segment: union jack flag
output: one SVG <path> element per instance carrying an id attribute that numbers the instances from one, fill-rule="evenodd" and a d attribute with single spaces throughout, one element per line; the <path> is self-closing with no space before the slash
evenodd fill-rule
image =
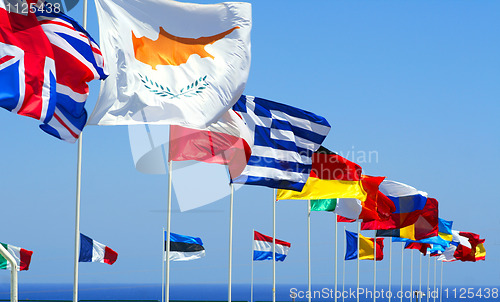
<path id="1" fill-rule="evenodd" d="M 36 4 L 34 12 L 30 9 L 27 14 L 7 10 L 6 0 L 0 0 L 0 83 L 8 83 L 0 88 L 0 106 L 15 113 L 37 119 L 44 123 L 39 127 L 44 131 L 60 139 L 70 142 L 75 142 L 86 123 L 87 113 L 84 107 L 89 91 L 87 83 L 95 79 L 103 79 L 107 77 L 101 52 L 98 46 L 92 38 L 76 21 L 60 12 L 56 12 L 52 9 L 46 9 L 44 1 L 37 1 L 31 0 L 26 2 Z"/>

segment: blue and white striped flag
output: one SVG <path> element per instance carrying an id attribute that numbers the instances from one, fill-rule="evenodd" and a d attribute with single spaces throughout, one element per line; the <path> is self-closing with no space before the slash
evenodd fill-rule
<path id="1" fill-rule="evenodd" d="M 312 155 L 321 145 L 330 129 L 330 125 L 325 118 L 297 108 L 263 99 L 250 96 L 243 95 L 233 107 L 236 112 L 240 114 L 254 136 L 251 156 L 246 167 L 240 176 L 231 181 L 235 183 L 266 186 L 273 188 L 301 191 L 309 176 L 312 164 Z"/>

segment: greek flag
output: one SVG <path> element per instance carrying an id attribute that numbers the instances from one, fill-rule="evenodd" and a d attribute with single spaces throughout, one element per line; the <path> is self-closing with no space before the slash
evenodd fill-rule
<path id="1" fill-rule="evenodd" d="M 233 179 L 232 182 L 244 184 L 265 186 L 273 188 L 301 191 L 309 176 L 312 164 L 312 155 L 321 145 L 330 129 L 330 125 L 325 118 L 303 110 L 286 105 L 255 97 L 242 95 L 233 108 L 241 116 L 253 135 L 254 141 L 251 147 L 252 153 L 247 165 L 241 175 Z"/>

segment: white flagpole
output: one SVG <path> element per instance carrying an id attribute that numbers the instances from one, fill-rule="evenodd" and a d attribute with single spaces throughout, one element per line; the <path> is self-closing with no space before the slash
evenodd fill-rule
<path id="1" fill-rule="evenodd" d="M 10 292 L 11 302 L 18 302 L 18 268 L 16 260 L 8 251 L 4 246 L 0 244 L 0 255 L 1 255 L 10 263 L 11 267 L 11 277 Z"/>
<path id="2" fill-rule="evenodd" d="M 388 291 L 392 293 L 391 285 L 391 281 L 392 263 L 392 239 L 391 237 L 389 242 L 390 247 L 389 260 L 389 276 Z M 389 293 L 388 301 L 390 302 L 391 300 L 391 296 Z"/>
<path id="3" fill-rule="evenodd" d="M 162 228 L 162 293 L 161 291 L 162 302 L 165 302 L 165 230 L 166 229 Z"/>
<path id="4" fill-rule="evenodd" d="M 437 257 L 434 257 L 434 287 L 433 291 L 435 294 L 436 290 L 436 286 L 437 270 Z M 436 300 L 436 296 L 434 296 L 433 301 L 435 302 Z"/>
<path id="5" fill-rule="evenodd" d="M 421 296 L 422 276 L 422 256 L 420 252 L 419 254 L 419 298 L 420 296 L 419 301 L 420 301 L 422 296 Z"/>
<path id="6" fill-rule="evenodd" d="M 276 302 L 276 265 L 275 267 L 276 261 L 276 243 L 275 239 L 276 237 L 276 189 L 273 189 L 273 250 L 273 254 L 272 258 L 273 266 L 273 281 L 272 292 L 273 302 Z"/>
<path id="7" fill-rule="evenodd" d="M 253 228 L 252 233 L 252 241 L 251 253 L 251 264 L 252 262 L 251 269 L 251 297 L 250 302 L 253 302 L 253 294 L 254 286 L 253 281 L 254 283 L 254 276 L 253 278 L 254 272 L 254 258 L 253 254 L 254 254 L 253 250 L 253 246 L 255 230 Z"/>
<path id="8" fill-rule="evenodd" d="M 233 222 L 233 210 L 234 192 L 233 185 L 231 182 L 230 187 L 231 185 L 230 206 L 230 219 L 229 226 L 230 224 L 229 231 L 229 263 L 228 282 L 228 302 L 232 302 L 232 244 Z"/>
<path id="9" fill-rule="evenodd" d="M 307 220 L 308 240 L 308 289 L 309 293 L 308 297 L 308 301 L 311 302 L 312 297 L 311 284 L 311 229 L 310 218 L 311 210 L 310 199 L 306 202 L 308 203 L 308 208 L 307 206 L 308 211 Z"/>
<path id="10" fill-rule="evenodd" d="M 428 274 L 427 278 L 428 276 L 427 284 L 427 288 L 426 292 L 427 298 L 427 302 L 429 302 L 430 290 L 430 261 L 431 263 L 430 254 L 428 257 L 428 268 L 427 272 Z"/>
<path id="11" fill-rule="evenodd" d="M 77 168 L 77 175 L 76 198 L 76 203 L 75 226 L 75 235 L 74 258 L 74 274 L 73 297 L 73 302 L 78 302 L 78 286 L 79 264 L 80 236 L 80 209 L 81 187 L 81 169 L 82 147 L 82 142 L 83 132 L 81 132 L 78 141 Z M 86 2 L 84 0 L 84 8 Z"/>
<path id="12" fill-rule="evenodd" d="M 344 294 L 345 288 L 345 255 L 343 258 L 343 273 L 342 290 L 342 301 L 344 302 L 345 298 Z M 343 233 L 344 241 L 344 251 L 346 248 L 346 234 L 345 236 L 346 231 L 346 227 L 344 225 L 344 235 Z"/>
<path id="13" fill-rule="evenodd" d="M 413 257 L 413 249 L 411 249 L 410 252 L 411 261 L 410 264 L 410 294 L 411 292 L 410 298 L 410 302 L 413 301 Z M 404 242 L 403 244 L 405 244 Z"/>
<path id="14" fill-rule="evenodd" d="M 373 288 L 374 286 L 373 295 L 373 301 L 376 302 L 376 269 L 377 251 L 377 237 L 375 233 L 374 240 L 374 283 Z"/>
<path id="15" fill-rule="evenodd" d="M 360 284 L 359 280 L 360 270 L 360 261 L 359 257 L 360 249 L 360 222 L 358 219 L 357 242 L 357 292 L 356 294 L 357 298 L 357 302 L 359 302 L 359 292 Z"/>
<path id="16" fill-rule="evenodd" d="M 335 258 L 335 266 L 334 274 L 335 272 L 334 283 L 335 281 L 334 290 L 335 296 L 334 301 L 337 302 L 337 279 L 338 255 L 338 248 L 337 250 L 338 242 L 338 229 L 337 231 L 338 225 L 337 218 L 337 214 L 335 214 Z"/>
<path id="17" fill-rule="evenodd" d="M 401 302 L 403 301 L 404 294 L 403 289 L 403 276 L 404 258 L 404 243 L 403 243 L 401 252 L 401 294 L 402 292 L 401 298 Z"/>
<path id="18" fill-rule="evenodd" d="M 75 240 L 74 263 L 74 274 L 73 297 L 73 302 L 78 302 L 78 285 L 79 263 L 80 237 L 80 212 L 81 190 L 81 170 L 82 148 L 83 130 L 80 134 L 78 141 L 77 162 L 77 174 L 76 197 L 76 202 L 75 225 Z M 88 5 L 87 0 L 83 0 L 83 14 L 82 25 L 85 30 L 87 26 L 87 7 Z"/>
<path id="19" fill-rule="evenodd" d="M 169 258 L 170 254 L 170 245 L 171 223 L 171 208 L 172 186 L 172 177 L 173 161 L 167 161 L 168 165 L 168 190 L 167 213 L 167 223 L 166 246 L 166 269 L 165 276 L 166 280 L 165 291 L 165 302 L 169 302 L 170 296 L 169 298 L 170 290 L 169 292 L 170 278 L 170 262 Z"/>
<path id="20" fill-rule="evenodd" d="M 440 302 L 442 302 L 442 293 L 443 289 L 442 291 L 443 285 L 443 261 L 441 261 L 441 272 L 440 277 L 441 281 L 440 288 Z"/>

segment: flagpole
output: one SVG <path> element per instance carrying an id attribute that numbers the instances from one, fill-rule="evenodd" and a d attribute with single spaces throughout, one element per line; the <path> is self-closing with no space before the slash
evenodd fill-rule
<path id="1" fill-rule="evenodd" d="M 441 281 L 440 290 L 440 302 L 442 302 L 442 296 L 443 280 L 443 267 L 444 265 L 442 260 L 441 262 L 441 272 L 440 277 Z"/>
<path id="2" fill-rule="evenodd" d="M 338 255 L 338 248 L 337 250 L 338 242 L 338 229 L 337 231 L 338 224 L 337 219 L 337 215 L 335 212 L 335 258 L 335 269 L 334 271 L 335 275 L 334 279 L 335 281 L 334 290 L 335 296 L 334 301 L 337 302 L 337 278 Z"/>
<path id="3" fill-rule="evenodd" d="M 82 147 L 82 143 L 83 131 L 78 140 L 77 166 L 77 174 L 76 197 L 76 202 L 75 225 L 75 229 L 74 262 L 74 273 L 73 296 L 73 302 L 78 302 L 78 285 L 79 263 L 80 235 L 80 210 L 81 188 L 81 169 Z M 85 5 L 86 1 L 84 1 L 84 9 Z"/>
<path id="4" fill-rule="evenodd" d="M 162 298 L 162 302 L 165 302 L 165 230 L 166 229 L 162 228 L 162 292 L 161 294 Z"/>
<path id="5" fill-rule="evenodd" d="M 231 189 L 230 202 L 230 220 L 229 225 L 230 223 L 229 234 L 229 263 L 228 282 L 228 302 L 232 302 L 232 248 L 233 226 L 233 208 L 234 194 L 233 183 L 230 184 Z"/>
<path id="6" fill-rule="evenodd" d="M 422 290 L 421 292 L 422 280 L 422 256 L 420 252 L 419 254 L 419 298 L 420 296 L 419 301 L 420 301 L 422 297 L 421 294 Z"/>
<path id="7" fill-rule="evenodd" d="M 376 302 L 376 269 L 377 251 L 377 237 L 375 233 L 374 240 L 374 283 L 373 288 L 374 286 L 373 295 L 373 301 Z"/>
<path id="8" fill-rule="evenodd" d="M 343 275 L 342 292 L 342 301 L 344 302 L 345 298 L 344 296 L 345 286 L 345 257 L 343 257 Z M 346 234 L 345 236 L 346 231 L 346 227 L 344 225 L 344 250 L 346 246 Z"/>
<path id="9" fill-rule="evenodd" d="M 392 289 L 391 288 L 391 282 L 392 258 L 392 237 L 389 244 L 390 245 L 389 260 L 389 282 L 388 284 L 389 292 L 391 292 L 391 294 L 389 294 L 388 301 L 390 302 L 391 300 Z"/>
<path id="10" fill-rule="evenodd" d="M 357 246 L 357 295 L 356 293 L 357 298 L 357 302 L 359 302 L 359 292 L 360 284 L 359 280 L 360 270 L 360 261 L 359 257 L 360 249 L 360 222 L 358 219 L 358 223 Z"/>
<path id="11" fill-rule="evenodd" d="M 78 285 L 79 263 L 80 236 L 80 213 L 81 191 L 81 168 L 82 150 L 82 146 L 83 130 L 80 134 L 78 141 L 77 154 L 77 182 L 76 186 L 75 225 L 75 240 L 74 263 L 74 273 L 73 296 L 73 302 L 78 302 Z M 87 26 L 87 10 L 88 4 L 87 0 L 83 0 L 83 12 L 82 25 L 85 30 Z"/>
<path id="12" fill-rule="evenodd" d="M 413 249 L 411 249 L 410 252 L 411 261 L 410 270 L 410 293 L 411 293 L 410 297 L 410 301 L 413 301 L 413 257 Z"/>
<path id="13" fill-rule="evenodd" d="M 404 294 L 403 289 L 403 276 L 404 258 L 404 244 L 403 242 L 401 253 L 401 302 L 403 301 Z"/>
<path id="14" fill-rule="evenodd" d="M 12 302 L 18 302 L 18 266 L 16 260 L 13 255 L 11 255 L 5 247 L 1 244 L 0 245 L 0 255 L 2 256 L 10 263 L 11 267 L 11 274 L 10 295 L 11 299 L 9 300 Z"/>
<path id="15" fill-rule="evenodd" d="M 430 294 L 429 296 L 430 292 L 430 266 L 431 258 L 430 260 L 430 255 L 429 253 L 428 260 L 428 269 L 427 274 L 428 272 L 427 276 L 428 274 L 427 287 L 426 293 L 427 297 L 427 302 L 429 302 Z"/>
<path id="16" fill-rule="evenodd" d="M 310 200 L 308 200 L 308 208 L 307 206 L 308 211 L 307 220 L 308 240 L 308 289 L 309 293 L 308 297 L 308 301 L 311 302 L 312 297 L 311 292 L 312 294 L 311 287 L 311 229 L 310 219 L 311 209 Z"/>
<path id="17" fill-rule="evenodd" d="M 276 244 L 275 240 L 276 236 L 276 189 L 273 189 L 273 249 L 272 247 L 273 253 L 272 259 L 273 265 L 273 279 L 272 294 L 273 302 L 276 302 L 276 268 L 275 266 L 276 262 L 275 257 L 276 259 L 276 253 L 275 255 L 276 249 Z"/>
<path id="18" fill-rule="evenodd" d="M 166 269 L 165 276 L 166 280 L 165 291 L 165 302 L 169 302 L 170 296 L 169 298 L 170 290 L 169 292 L 170 278 L 170 261 L 169 257 L 170 253 L 170 245 L 171 223 L 171 208 L 172 186 L 172 177 L 173 161 L 167 161 L 168 165 L 168 190 L 167 213 L 167 223 L 166 246 Z M 166 156 L 164 148 L 163 150 L 165 156 Z M 163 149 L 163 144 L 162 147 Z"/>
<path id="19" fill-rule="evenodd" d="M 436 286 L 437 270 L 437 259 L 438 258 L 434 257 L 434 286 L 433 291 L 435 294 L 436 290 Z M 436 296 L 434 296 L 433 301 L 435 302 L 436 300 Z"/>
<path id="20" fill-rule="evenodd" d="M 253 302 L 253 291 L 254 283 L 253 285 L 254 279 L 254 260 L 253 253 L 254 255 L 253 248 L 253 244 L 255 231 L 256 230 L 252 229 L 252 241 L 251 253 L 252 251 L 251 258 L 251 264 L 252 262 L 251 269 L 251 297 L 250 302 Z"/>

